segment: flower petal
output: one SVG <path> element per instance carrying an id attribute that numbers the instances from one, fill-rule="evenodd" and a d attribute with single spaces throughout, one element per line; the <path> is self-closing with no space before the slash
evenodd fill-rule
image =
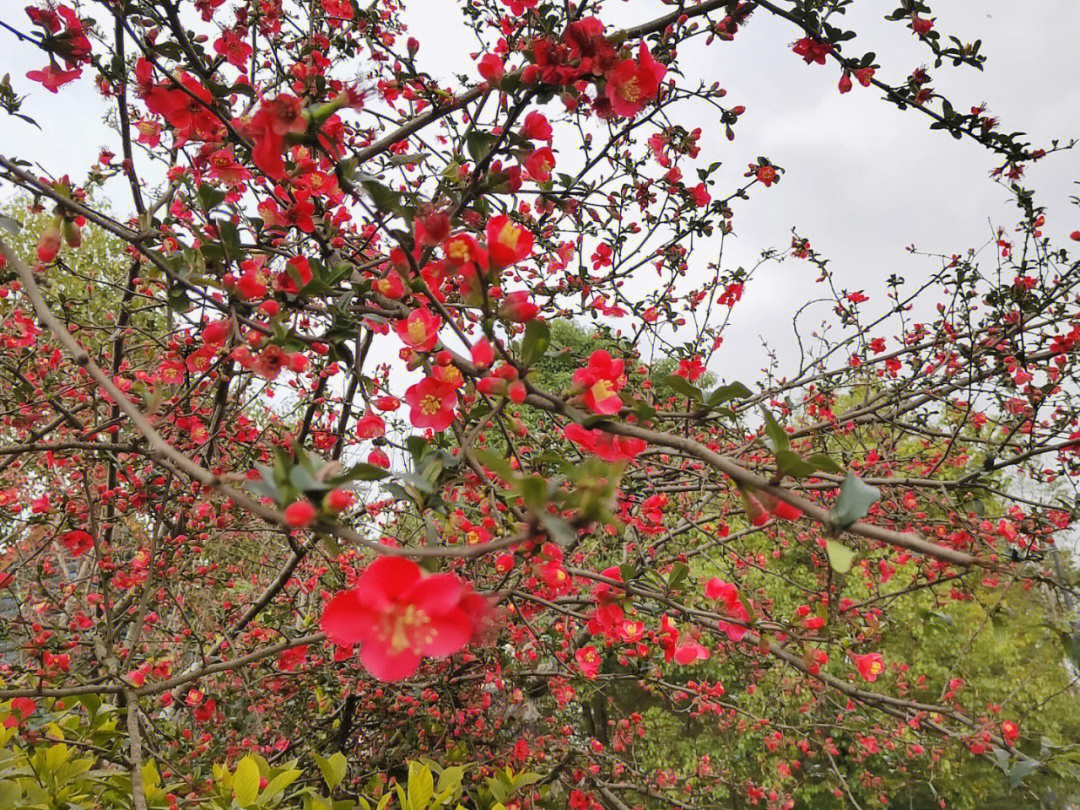
<path id="1" fill-rule="evenodd" d="M 343 646 L 353 645 L 371 638 L 379 616 L 370 609 L 356 589 L 338 593 L 327 606 L 321 618 L 320 625 L 327 636 L 333 643 Z"/>
<path id="2" fill-rule="evenodd" d="M 409 677 L 415 672 L 419 665 L 421 660 L 420 656 L 407 649 L 396 654 L 392 653 L 386 644 L 374 642 L 364 644 L 360 651 L 360 661 L 370 674 L 377 679 L 383 681 L 398 681 Z"/>
<path id="3" fill-rule="evenodd" d="M 436 574 L 414 582 L 407 592 L 400 597 L 402 602 L 413 605 L 431 617 L 440 616 L 456 609 L 464 593 L 461 581 L 452 574 Z"/>
<path id="4" fill-rule="evenodd" d="M 447 656 L 460 650 L 466 646 L 473 636 L 474 626 L 467 615 L 459 609 L 455 609 L 447 613 L 431 617 L 431 622 L 424 627 L 425 637 L 423 644 L 423 651 L 427 656 L 440 657 Z"/>
<path id="5" fill-rule="evenodd" d="M 402 557 L 384 556 L 378 558 L 369 565 L 357 580 L 355 589 L 362 594 L 366 603 L 374 610 L 382 610 L 389 601 L 396 600 L 410 588 L 423 575 L 417 563 Z"/>

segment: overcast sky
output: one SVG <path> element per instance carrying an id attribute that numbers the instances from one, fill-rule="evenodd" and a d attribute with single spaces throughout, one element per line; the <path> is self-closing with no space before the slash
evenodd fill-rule
<path id="1" fill-rule="evenodd" d="M 699 42 L 682 48 L 679 59 L 689 79 L 707 78 L 728 89 L 728 102 L 747 106 L 733 143 L 726 142 L 705 106 L 687 112 L 680 122 L 706 132 L 700 165 L 719 159 L 725 163 L 713 196 L 721 196 L 740 182 L 747 163 L 762 154 L 788 170 L 781 183 L 737 207 L 736 237 L 724 260 L 730 266 L 751 265 L 763 248 L 787 246 L 793 225 L 831 260 L 838 286 L 864 290 L 874 302 L 885 303 L 883 280 L 894 272 L 914 283 L 938 269 L 932 261 L 907 254 L 905 246 L 950 253 L 984 245 L 991 236 L 990 222 L 1012 228 L 1016 217 L 1009 196 L 987 177 L 994 161 L 978 145 L 927 131 L 928 119 L 914 111 L 901 112 L 858 84 L 847 96 L 838 95 L 836 66 L 807 66 L 789 50 L 796 33 L 788 23 L 758 13 L 733 42 L 704 48 Z M 969 41 L 980 38 L 988 60 L 985 71 L 946 67 L 934 72 L 934 84 L 962 110 L 985 101 L 1007 131 L 1024 129 L 1038 145 L 1080 134 L 1080 51 L 1075 44 L 1080 25 L 1080 4 L 1072 0 L 951 0 L 939 3 L 937 29 Z M 0 153 L 40 162 L 52 172 L 81 179 L 103 145 L 120 151 L 101 119 L 108 107 L 85 78 L 54 96 L 24 78 L 25 72 L 43 65 L 43 55 L 0 30 L 5 65 L 18 92 L 29 93 L 23 110 L 43 123 L 44 132 L 11 119 L 0 125 Z M 712 366 L 726 378 L 754 379 L 765 361 L 760 339 L 765 338 L 785 357 L 793 357 L 790 317 L 798 305 L 821 292 L 813 267 L 800 261 L 768 265 L 737 307 L 724 347 Z M 469 52 L 475 49 L 455 0 L 406 0 L 406 20 L 421 43 L 420 66 L 448 80 L 456 73 L 476 74 Z M 883 80 L 894 83 L 927 60 L 909 30 L 881 19 L 896 6 L 895 0 L 858 0 L 848 26 L 862 33 L 848 52 L 876 51 Z M 1080 226 L 1080 212 L 1066 202 L 1080 176 L 1080 150 L 1059 155 L 1030 168 L 1026 181 L 1049 210 L 1046 232 L 1058 239 Z M 649 19 L 671 10 L 654 0 L 609 3 L 605 21 L 612 26 Z M 112 185 L 118 210 L 130 206 L 121 186 Z M 25 28 L 24 19 L 6 20 Z"/>

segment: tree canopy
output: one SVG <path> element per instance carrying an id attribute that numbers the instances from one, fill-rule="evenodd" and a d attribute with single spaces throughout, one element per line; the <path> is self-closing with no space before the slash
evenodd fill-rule
<path id="1" fill-rule="evenodd" d="M 113 145 L 78 179 L 0 153 L 0 415 L 0 807 L 555 810 L 1073 807 L 1080 798 L 1080 623 L 1072 549 L 1079 442 L 1076 351 L 1080 342 L 1080 233 L 1051 222 L 1023 173 L 1072 142 L 1032 143 L 1017 125 L 938 92 L 937 72 L 982 68 L 982 45 L 942 31 L 927 3 L 904 0 L 879 25 L 905 28 L 926 52 L 923 66 L 892 64 L 868 50 L 876 32 L 846 28 L 853 0 L 651 2 L 462 1 L 475 71 L 449 84 L 422 70 L 398 0 L 120 0 L 31 5 L 1 26 L 41 51 L 42 68 L 0 83 L 9 128 L 63 127 L 65 99 L 96 93 L 109 102 Z M 761 205 L 790 172 L 737 137 L 749 110 L 712 79 L 689 79 L 687 51 L 721 54 L 764 17 L 786 26 L 777 50 L 845 93 L 876 93 L 900 114 L 925 119 L 927 140 L 952 137 L 989 158 L 991 177 L 1017 204 L 985 248 L 924 255 L 928 275 L 909 283 L 894 273 L 846 290 L 806 233 L 743 267 L 728 257 L 743 207 Z M 790 300 L 795 338 L 756 379 L 739 379 L 724 362 L 729 326 L 747 288 L 779 262 L 809 268 L 831 310 L 820 326 L 799 330 L 804 301 Z M 710 115 L 712 129 L 686 127 L 690 109 Z"/>

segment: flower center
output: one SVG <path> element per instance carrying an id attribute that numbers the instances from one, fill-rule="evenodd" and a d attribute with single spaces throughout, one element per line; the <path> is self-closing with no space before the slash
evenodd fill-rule
<path id="1" fill-rule="evenodd" d="M 441 400 L 434 395 L 430 394 L 421 399 L 420 409 L 423 414 L 429 416 L 436 414 L 441 410 Z"/>
<path id="2" fill-rule="evenodd" d="M 412 605 L 407 605 L 402 612 L 386 613 L 381 623 L 379 635 L 383 640 L 388 642 L 391 651 L 396 654 L 409 650 L 417 654 L 421 653 L 423 643 L 432 641 L 436 634 L 436 630 L 429 628 L 426 632 L 421 629 L 430 623 L 430 617 L 423 611 Z"/>
<path id="3" fill-rule="evenodd" d="M 603 379 L 595 383 L 591 388 L 592 396 L 599 402 L 605 400 L 612 396 L 613 392 L 612 385 L 609 380 Z"/>
<path id="4" fill-rule="evenodd" d="M 512 250 L 516 249 L 521 233 L 519 229 L 511 223 L 507 223 L 500 231 L 498 237 L 498 242 L 504 246 Z"/>
<path id="5" fill-rule="evenodd" d="M 420 343 L 426 339 L 427 335 L 426 327 L 420 320 L 414 320 L 408 324 L 408 333 L 413 342 Z"/>
<path id="6" fill-rule="evenodd" d="M 641 97 L 642 93 L 637 77 L 633 77 L 619 85 L 616 91 L 620 98 L 629 102 L 635 102 Z"/>

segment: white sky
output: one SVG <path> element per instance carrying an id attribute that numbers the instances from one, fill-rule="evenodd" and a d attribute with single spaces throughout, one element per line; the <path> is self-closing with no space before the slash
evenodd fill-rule
<path id="1" fill-rule="evenodd" d="M 976 144 L 927 130 L 929 120 L 912 110 L 902 113 L 859 85 L 846 96 L 838 95 L 836 66 L 807 66 L 789 50 L 796 35 L 790 25 L 759 12 L 733 43 L 691 44 L 680 50 L 680 61 L 689 78 L 706 77 L 728 89 L 727 102 L 748 107 L 729 144 L 703 105 L 679 120 L 689 129 L 701 125 L 706 135 L 698 165 L 723 160 L 722 182 L 711 190 L 720 197 L 740 182 L 747 163 L 763 154 L 788 170 L 779 185 L 755 191 L 751 202 L 736 202 L 736 240 L 728 246 L 727 266 L 752 265 L 763 248 L 787 246 L 793 225 L 830 261 L 839 287 L 864 290 L 874 303 L 885 304 L 884 279 L 894 272 L 915 283 L 938 269 L 932 261 L 907 254 L 905 246 L 950 253 L 984 245 L 991 236 L 991 222 L 1012 229 L 1016 214 L 1007 193 L 987 177 L 993 158 Z M 1080 26 L 1080 4 L 1072 0 L 951 0 L 939 3 L 937 29 L 969 41 L 980 37 L 988 60 L 985 71 L 946 67 L 934 72 L 935 84 L 962 110 L 985 101 L 1007 131 L 1024 129 L 1038 145 L 1080 134 L 1080 50 L 1074 45 Z M 86 77 L 54 96 L 24 78 L 25 71 L 43 66 L 43 55 L 0 30 L 5 66 L 17 90 L 28 94 L 23 110 L 43 124 L 44 132 L 10 118 L 0 126 L 0 154 L 38 161 L 56 175 L 68 172 L 78 181 L 103 145 L 120 150 L 101 118 L 110 106 L 92 90 Z M 794 359 L 790 316 L 800 304 L 821 294 L 814 267 L 805 262 L 769 264 L 748 288 L 712 368 L 724 377 L 753 381 L 764 364 L 762 337 L 784 357 Z M 406 0 L 405 20 L 421 43 L 420 66 L 447 80 L 456 73 L 476 74 L 469 52 L 476 49 L 455 0 Z M 860 0 L 848 15 L 848 26 L 862 33 L 848 52 L 876 51 L 882 79 L 894 83 L 925 62 L 925 52 L 904 27 L 881 19 L 896 6 L 894 0 Z M 1058 239 L 1080 226 L 1080 212 L 1066 201 L 1079 191 L 1080 150 L 1055 156 L 1029 169 L 1026 181 L 1049 211 L 1045 232 Z M 654 0 L 608 3 L 605 19 L 609 26 L 640 22 L 671 10 Z M 110 188 L 120 211 L 129 206 L 124 187 L 114 181 Z M 21 12 L 8 21 L 25 29 Z"/>

